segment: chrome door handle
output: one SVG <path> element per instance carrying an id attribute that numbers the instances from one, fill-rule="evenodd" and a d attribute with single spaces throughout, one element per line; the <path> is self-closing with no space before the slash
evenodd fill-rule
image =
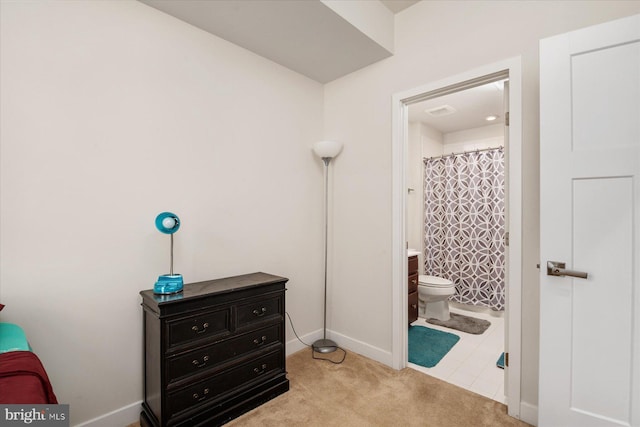
<path id="1" fill-rule="evenodd" d="M 588 273 L 579 271 L 571 270 L 565 268 L 566 264 L 562 262 L 548 261 L 547 264 L 547 275 L 554 276 L 569 276 L 586 279 L 588 277 Z"/>

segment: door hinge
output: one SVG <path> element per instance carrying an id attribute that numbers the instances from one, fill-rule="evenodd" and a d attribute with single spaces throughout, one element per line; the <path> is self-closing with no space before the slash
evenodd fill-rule
<path id="1" fill-rule="evenodd" d="M 505 354 L 505 366 L 508 367 L 509 365 L 509 354 L 507 351 Z"/>
<path id="2" fill-rule="evenodd" d="M 505 238 L 505 245 L 508 246 L 509 246 L 509 232 L 506 232 L 505 235 L 504 240 Z"/>
<path id="3" fill-rule="evenodd" d="M 509 126 L 510 120 L 510 113 L 507 111 L 505 114 L 505 126 Z"/>

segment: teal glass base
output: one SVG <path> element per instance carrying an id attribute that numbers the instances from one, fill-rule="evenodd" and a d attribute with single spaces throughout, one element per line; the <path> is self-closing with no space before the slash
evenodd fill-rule
<path id="1" fill-rule="evenodd" d="M 173 294 L 178 293 L 183 291 L 183 278 L 181 274 L 174 274 L 172 275 L 162 275 L 158 277 L 158 281 L 154 284 L 154 294 L 162 294 L 160 295 Z"/>

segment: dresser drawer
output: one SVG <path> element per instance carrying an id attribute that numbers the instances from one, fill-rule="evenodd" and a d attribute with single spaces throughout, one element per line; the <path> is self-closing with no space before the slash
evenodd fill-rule
<path id="1" fill-rule="evenodd" d="M 253 301 L 253 302 L 237 306 L 237 324 L 238 328 L 249 325 L 252 323 L 263 321 L 269 318 L 273 319 L 274 317 L 281 318 L 283 312 L 282 305 L 283 297 L 279 295 L 277 296 L 271 297 Z"/>
<path id="2" fill-rule="evenodd" d="M 203 313 L 178 320 L 167 321 L 168 335 L 168 348 L 194 341 L 221 336 L 230 332 L 230 307 L 225 309 Z"/>
<path id="3" fill-rule="evenodd" d="M 419 276 L 417 272 L 408 276 L 408 293 L 411 293 L 417 291 L 418 287 Z"/>
<path id="4" fill-rule="evenodd" d="M 242 386 L 253 384 L 262 378 L 266 379 L 283 371 L 282 361 L 283 357 L 283 351 L 279 350 L 233 368 L 231 368 L 185 388 L 168 394 L 167 403 L 170 418 L 186 410 L 215 401 L 219 395 L 233 390 Z"/>
<path id="5" fill-rule="evenodd" d="M 168 376 L 168 383 L 170 384 L 184 377 L 210 369 L 220 363 L 233 358 L 268 346 L 275 343 L 283 342 L 283 338 L 280 335 L 280 325 L 275 325 L 270 327 L 262 329 L 222 341 L 200 349 L 194 350 L 184 354 L 168 358 L 167 362 Z"/>

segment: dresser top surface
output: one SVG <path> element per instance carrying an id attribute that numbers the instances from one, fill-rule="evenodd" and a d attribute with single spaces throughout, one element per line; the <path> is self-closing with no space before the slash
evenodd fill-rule
<path id="1" fill-rule="evenodd" d="M 223 293 L 281 282 L 288 282 L 287 278 L 261 272 L 254 273 L 200 282 L 185 284 L 182 292 L 176 294 L 166 295 L 162 295 L 154 294 L 152 289 L 145 290 L 140 292 L 142 297 L 158 306 L 175 302 L 184 301 L 201 297 L 207 295 Z"/>

